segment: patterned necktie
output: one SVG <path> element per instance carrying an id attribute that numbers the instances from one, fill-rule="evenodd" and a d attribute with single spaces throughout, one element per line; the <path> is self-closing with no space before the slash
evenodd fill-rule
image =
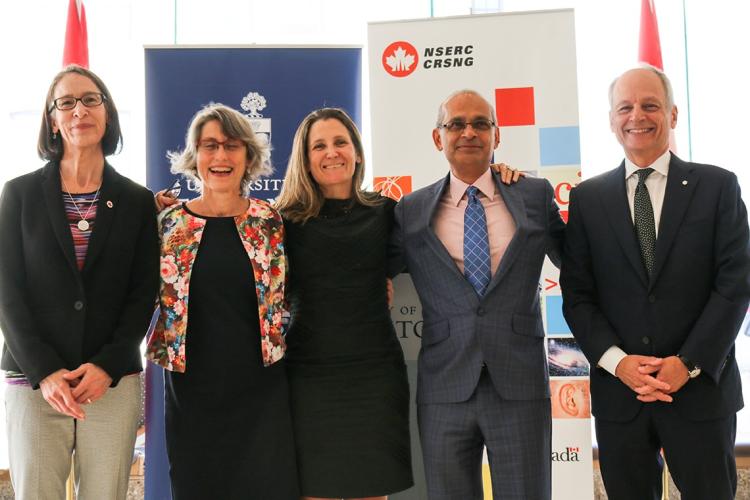
<path id="1" fill-rule="evenodd" d="M 636 232 L 640 243 L 642 258 L 650 278 L 653 271 L 655 255 L 656 234 L 654 213 L 648 190 L 645 184 L 646 178 L 655 170 L 651 168 L 642 168 L 637 170 L 638 177 L 638 183 L 635 191 L 634 200 L 634 216 Z"/>
<path id="2" fill-rule="evenodd" d="M 474 186 L 469 186 L 466 191 L 468 198 L 464 219 L 464 273 L 467 279 L 473 286 L 480 297 L 484 294 L 490 281 L 490 254 L 485 210 L 477 197 L 478 189 Z"/>

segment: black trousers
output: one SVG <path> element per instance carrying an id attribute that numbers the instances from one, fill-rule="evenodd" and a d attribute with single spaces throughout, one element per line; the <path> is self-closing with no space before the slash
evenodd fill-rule
<path id="1" fill-rule="evenodd" d="M 634 419 L 628 422 L 612 422 L 596 419 L 595 423 L 602 477 L 610 500 L 660 500 L 662 491 L 661 475 L 663 466 L 659 451 L 663 448 L 670 472 L 683 500 L 725 500 L 734 499 L 737 487 L 734 447 L 736 434 L 736 414 L 722 419 L 703 421 L 690 421 L 679 415 L 669 403 L 646 403 Z"/>

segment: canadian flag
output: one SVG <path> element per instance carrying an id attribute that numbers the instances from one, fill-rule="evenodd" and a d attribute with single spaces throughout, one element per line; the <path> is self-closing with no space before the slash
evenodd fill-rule
<path id="1" fill-rule="evenodd" d="M 663 70 L 663 66 L 658 25 L 655 8 L 654 0 L 642 0 L 640 25 L 639 52 L 638 60 Z"/>
<path id="2" fill-rule="evenodd" d="M 76 64 L 86 68 L 89 66 L 87 34 L 87 29 L 85 11 L 83 0 L 69 0 L 69 3 L 63 59 L 63 67 L 72 64 Z"/>
<path id="3" fill-rule="evenodd" d="M 655 8 L 655 0 L 642 0 L 641 11 L 638 61 L 649 64 L 663 71 L 663 65 L 657 19 Z M 670 151 L 677 152 L 677 146 L 673 128 L 669 132 Z"/>

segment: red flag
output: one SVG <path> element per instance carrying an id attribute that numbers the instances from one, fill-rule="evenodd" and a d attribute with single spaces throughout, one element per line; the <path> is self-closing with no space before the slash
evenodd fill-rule
<path id="1" fill-rule="evenodd" d="M 659 35 L 657 19 L 655 9 L 654 0 L 642 0 L 640 25 L 639 52 L 638 60 L 663 70 L 663 67 Z"/>
<path id="2" fill-rule="evenodd" d="M 654 0 L 642 0 L 641 12 L 638 61 L 642 63 L 646 63 L 663 71 L 663 65 L 657 19 L 656 14 Z M 670 129 L 669 136 L 670 150 L 674 152 L 678 151 L 673 129 Z"/>
<path id="3" fill-rule="evenodd" d="M 67 21 L 63 59 L 63 67 L 72 64 L 76 64 L 86 68 L 89 66 L 87 35 L 87 29 L 85 11 L 82 0 L 69 0 L 69 4 Z"/>

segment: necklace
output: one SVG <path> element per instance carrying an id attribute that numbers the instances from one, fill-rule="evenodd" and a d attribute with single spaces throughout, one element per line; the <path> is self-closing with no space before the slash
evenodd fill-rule
<path id="1" fill-rule="evenodd" d="M 61 179 L 65 188 L 67 194 L 70 200 L 73 204 L 81 220 L 78 221 L 77 226 L 80 231 L 88 231 L 90 228 L 90 223 L 86 220 L 92 208 L 98 197 L 101 188 L 101 184 L 96 192 L 87 209 L 85 215 L 81 213 L 81 211 L 75 201 L 64 179 L 61 174 Z"/>

